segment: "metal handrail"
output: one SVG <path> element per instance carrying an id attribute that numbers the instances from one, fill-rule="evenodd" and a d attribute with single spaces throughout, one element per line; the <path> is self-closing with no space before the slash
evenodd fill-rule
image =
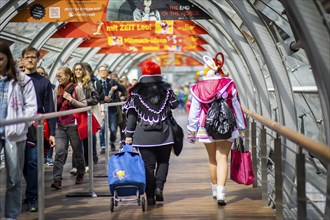
<path id="1" fill-rule="evenodd" d="M 243 108 L 244 113 L 249 116 L 248 119 L 253 119 L 250 126 L 252 130 L 247 132 L 251 134 L 252 161 L 254 170 L 258 177 L 253 185 L 255 187 L 261 182 L 262 199 L 265 204 L 274 203 L 275 211 L 277 219 L 283 219 L 289 215 L 299 219 L 306 219 L 315 215 L 320 215 L 319 217 L 327 216 L 326 210 L 322 213 L 322 206 L 313 204 L 314 210 L 308 210 L 308 204 L 312 203 L 306 191 L 306 159 L 302 149 L 313 152 L 316 158 L 328 164 L 330 160 L 330 147 L 325 144 L 315 141 L 301 133 L 288 128 L 247 109 Z M 267 161 L 269 161 L 269 154 L 267 153 L 268 143 L 269 140 L 273 140 L 273 147 L 270 148 L 274 150 L 273 156 L 274 160 L 275 170 L 272 169 L 274 180 L 268 179 L 268 177 L 272 178 L 267 169 Z M 283 137 L 299 147 L 295 151 L 281 142 Z M 289 151 L 295 155 L 295 161 L 292 160 L 288 161 L 281 156 Z M 293 169 L 290 177 L 284 174 L 282 167 Z M 266 132 L 266 128 L 276 132 L 275 139 Z M 269 194 L 269 190 L 275 193 L 275 203 Z M 288 209 L 288 204 L 294 205 L 297 208 L 292 213 L 292 207 Z M 325 203 L 329 205 L 329 197 L 325 197 Z M 329 194 L 329 186 L 326 193 L 322 193 L 323 196 Z M 289 192 L 284 186 L 284 182 L 288 186 Z M 257 126 L 260 129 L 257 136 Z M 255 125 L 257 121 L 261 126 Z M 273 180 L 275 184 L 273 188 L 272 184 Z M 325 179 L 329 185 L 330 181 Z M 259 152 L 254 152 L 257 148 Z M 288 200 L 284 202 L 283 199 Z"/>
<path id="2" fill-rule="evenodd" d="M 69 115 L 82 112 L 88 112 L 88 123 L 91 123 L 91 116 L 90 112 L 92 108 L 90 106 L 86 107 L 70 110 L 64 111 L 51 113 L 41 114 L 31 117 L 25 117 L 17 119 L 6 120 L 0 121 L 0 126 L 3 126 L 15 124 L 27 122 L 36 121 L 38 122 L 37 131 L 37 136 L 38 158 L 38 219 L 43 220 L 45 219 L 44 214 L 44 186 L 45 188 L 44 179 L 44 168 L 43 164 L 44 158 L 44 137 L 43 132 L 44 128 L 43 123 L 43 119 L 49 119 Z M 90 183 L 89 181 L 90 189 L 90 194 L 95 194 L 93 191 L 93 183 L 92 178 L 93 174 L 93 170 L 91 170 L 90 175 Z M 88 148 L 91 149 L 91 132 L 92 134 L 91 126 L 88 126 L 89 145 Z M 91 156 L 89 156 L 89 160 L 93 160 Z M 91 155 L 91 153 L 88 154 Z"/>
<path id="3" fill-rule="evenodd" d="M 326 160 L 328 162 L 330 162 L 330 146 L 326 145 L 327 144 L 320 143 L 310 138 L 295 131 L 276 122 L 266 118 L 262 116 L 243 107 L 243 111 L 248 115 L 254 119 L 258 121 L 267 127 L 275 131 L 282 136 L 296 143 L 307 150 L 311 152 L 315 153 L 315 155 Z"/>

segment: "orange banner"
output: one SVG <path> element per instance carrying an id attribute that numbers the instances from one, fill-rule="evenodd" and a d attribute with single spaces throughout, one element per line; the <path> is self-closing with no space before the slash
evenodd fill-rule
<path id="1" fill-rule="evenodd" d="M 211 19 L 210 16 L 193 3 L 187 0 L 174 1 L 154 0 L 145 1 L 141 0 L 36 0 L 25 8 L 20 9 L 19 13 L 12 19 L 12 22 L 78 22 L 91 21 L 95 22 L 100 21 L 117 21 L 150 20 L 184 20 L 207 19 Z"/>
<path id="2" fill-rule="evenodd" d="M 106 15 L 108 0 L 45 0 L 36 0 L 21 11 L 10 21 L 13 22 L 72 22 L 100 21 L 106 19 Z"/>
<path id="3" fill-rule="evenodd" d="M 78 22 L 68 23 L 54 34 L 51 38 L 104 38 L 112 36 L 116 36 L 129 37 L 133 36 L 137 37 L 140 36 L 145 37 L 146 35 L 150 36 L 158 34 L 173 35 L 189 35 L 208 34 L 204 29 L 193 22 L 188 20 L 186 21 L 177 20 L 177 21 L 170 20 L 168 21 L 134 21 L 112 22 L 86 22 L 82 23 Z"/>
<path id="4" fill-rule="evenodd" d="M 114 36 L 106 38 L 99 39 L 95 39 L 93 38 L 85 41 L 78 46 L 81 47 L 110 47 L 115 45 L 136 46 L 145 46 L 147 45 L 152 46 L 161 44 L 166 45 L 179 45 L 184 46 L 194 45 L 207 44 L 207 42 L 199 37 L 194 35 L 184 36 L 171 35 L 163 36 L 165 35 L 160 35 L 156 37 L 130 37 Z"/>
<path id="5" fill-rule="evenodd" d="M 143 65 L 141 64 L 148 61 L 153 61 L 158 63 L 162 67 L 171 65 L 172 66 L 203 66 L 203 63 L 199 62 L 199 61 L 192 57 L 181 54 L 161 54 L 147 59 L 141 62 L 139 65 Z"/>
<path id="6" fill-rule="evenodd" d="M 171 46 L 166 45 L 148 46 L 150 45 L 144 46 L 123 46 L 125 45 L 117 46 L 118 45 L 106 48 L 101 48 L 98 52 L 98 54 L 103 54 L 124 53 L 144 53 L 165 52 L 199 52 L 206 51 L 204 48 L 198 45 L 181 46 L 179 45 L 169 45 Z"/>

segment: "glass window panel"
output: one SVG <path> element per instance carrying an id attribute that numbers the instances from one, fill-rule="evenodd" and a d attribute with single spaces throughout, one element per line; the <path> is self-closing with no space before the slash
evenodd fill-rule
<path id="1" fill-rule="evenodd" d="M 31 39 L 32 40 L 48 23 L 44 22 L 9 22 L 4 29 L 5 32 L 13 33 L 15 35 Z M 35 31 L 38 30 L 40 31 Z"/>

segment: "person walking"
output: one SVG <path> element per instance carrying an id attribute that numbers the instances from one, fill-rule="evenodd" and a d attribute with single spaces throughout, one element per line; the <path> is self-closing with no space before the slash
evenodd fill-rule
<path id="1" fill-rule="evenodd" d="M 102 104 L 104 100 L 104 96 L 105 97 L 102 85 L 99 79 L 95 76 L 91 66 L 87 63 L 85 62 L 83 63 L 82 63 L 88 75 L 90 76 L 92 84 L 94 85 L 94 87 L 99 95 L 99 103 L 96 105 L 92 106 L 92 111 L 94 115 L 98 121 L 100 125 L 102 124 L 101 111 L 101 109 L 104 109 L 104 105 Z M 95 153 L 96 151 L 97 141 L 96 134 L 93 134 L 93 151 L 95 148 Z M 94 164 L 97 164 L 99 159 L 97 153 L 96 155 L 93 159 Z"/>
<path id="2" fill-rule="evenodd" d="M 25 69 L 24 73 L 31 78 L 37 95 L 38 113 L 49 113 L 54 112 L 53 93 L 52 86 L 49 80 L 43 76 L 37 73 L 37 64 L 39 60 L 40 54 L 39 50 L 32 47 L 26 47 L 22 52 L 22 57 L 24 60 Z M 25 164 L 24 171 L 24 175 L 26 182 L 26 190 L 25 194 L 28 204 L 30 212 L 37 212 L 38 208 L 37 206 L 38 202 L 38 151 L 36 129 L 35 125 L 29 127 L 28 137 L 27 142 Z M 47 120 L 49 127 L 49 135 L 48 142 L 51 148 L 55 146 L 55 134 L 56 118 Z"/>
<path id="3" fill-rule="evenodd" d="M 79 139 L 78 130 L 74 116 L 72 114 L 70 115 L 62 116 L 57 118 L 56 140 L 55 157 L 53 169 L 53 177 L 54 181 L 51 185 L 52 188 L 58 189 L 62 189 L 62 184 L 63 176 L 62 178 L 64 163 L 65 165 L 68 153 L 69 143 L 70 142 L 73 152 L 77 166 L 77 174 L 75 184 L 82 184 L 83 182 L 85 170 L 85 163 L 83 153 L 83 149 L 81 140 Z M 83 90 L 81 86 L 76 86 L 73 81 L 73 74 L 71 70 L 67 67 L 60 67 L 57 72 L 56 77 L 59 84 L 54 93 L 55 111 L 64 111 L 87 106 L 86 97 Z"/>
<path id="4" fill-rule="evenodd" d="M 15 67 L 15 63 L 9 47 L 4 41 L 0 40 L 0 121 L 4 120 L 17 119 L 23 117 L 34 117 L 37 113 L 37 102 L 36 93 L 31 78 L 22 73 L 18 72 Z M 5 219 L 17 219 L 20 213 L 22 204 L 21 201 L 21 184 L 23 172 L 27 134 L 28 128 L 33 122 L 28 123 L 21 123 L 13 125 L 8 125 L 4 127 L 0 127 L 0 152 L 4 149 L 6 176 L 5 214 Z"/>
<path id="5" fill-rule="evenodd" d="M 106 103 L 120 102 L 118 92 L 123 92 L 125 91 L 125 87 L 114 80 L 108 78 L 108 73 L 112 71 L 108 71 L 108 66 L 106 65 L 102 65 L 98 68 L 98 72 L 105 96 L 103 102 Z M 115 151 L 115 144 L 117 133 L 117 120 L 118 108 L 115 106 L 111 106 L 113 107 L 108 107 L 108 124 L 110 131 L 110 141 L 111 151 Z M 104 120 L 101 126 L 100 135 L 101 154 L 105 154 L 105 132 L 106 130 Z M 103 119 L 105 118 L 104 113 L 104 108 L 101 113 Z"/>
<path id="6" fill-rule="evenodd" d="M 91 81 L 90 75 L 87 72 L 84 65 L 80 63 L 75 63 L 77 64 L 74 64 L 72 69 L 74 82 L 77 86 L 80 86 L 83 90 L 86 97 L 86 101 L 88 106 L 95 106 L 99 103 L 100 99 L 100 97 L 93 84 Z M 84 155 L 86 171 L 87 173 L 89 170 L 89 164 L 88 160 L 89 156 L 88 151 L 88 137 L 82 140 L 83 144 L 84 151 Z M 96 149 L 96 144 L 94 145 L 93 143 L 92 147 L 93 157 L 93 161 L 98 161 Z M 73 164 L 73 168 L 75 168 L 76 167 L 74 153 L 72 157 Z M 92 108 L 92 113 L 94 114 L 93 110 Z"/>
<path id="7" fill-rule="evenodd" d="M 122 107 L 127 119 L 127 125 L 125 131 L 125 143 L 130 144 L 138 148 L 145 163 L 146 177 L 146 192 L 148 205 L 155 205 L 156 201 L 160 202 L 164 201 L 163 192 L 168 173 L 170 156 L 174 139 L 174 134 L 170 125 L 169 117 L 171 114 L 171 109 L 175 109 L 178 105 L 178 101 L 170 85 L 162 80 L 160 65 L 154 62 L 145 62 L 142 67 L 142 75 L 139 79 L 138 83 L 130 89 L 128 99 Z"/>
<path id="8" fill-rule="evenodd" d="M 192 96 L 191 105 L 189 114 L 187 127 L 188 131 L 188 141 L 195 144 L 196 138 L 205 145 L 208 154 L 209 164 L 209 170 L 211 181 L 213 197 L 217 199 L 218 205 L 226 205 L 225 196 L 225 188 L 228 171 L 228 157 L 233 141 L 239 136 L 239 132 L 243 133 L 246 125 L 246 120 L 243 112 L 241 108 L 239 96 L 235 83 L 229 78 L 224 76 L 222 73 L 221 67 L 218 67 L 211 58 L 204 56 L 205 65 L 204 68 L 204 75 L 203 79 L 192 85 L 190 89 Z M 205 129 L 205 121 L 206 115 L 211 103 L 220 97 L 224 98 L 226 102 L 235 115 L 237 125 L 230 138 L 223 140 L 215 140 L 210 136 L 207 133 Z M 225 91 L 220 95 L 220 90 L 226 87 Z"/>

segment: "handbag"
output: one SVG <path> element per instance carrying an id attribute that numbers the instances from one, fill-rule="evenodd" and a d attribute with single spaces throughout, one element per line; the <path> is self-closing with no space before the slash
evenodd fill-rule
<path id="1" fill-rule="evenodd" d="M 79 112 L 81 113 L 76 113 L 72 115 L 76 118 L 77 124 L 78 134 L 80 139 L 82 140 L 88 137 L 88 119 L 87 112 Z M 98 121 L 94 115 L 92 113 L 92 133 L 94 134 L 98 131 L 99 131 L 101 127 Z"/>
<path id="2" fill-rule="evenodd" d="M 231 151 L 231 158 L 230 175 L 230 179 L 234 181 L 239 184 L 249 185 L 253 184 L 255 177 L 253 171 L 252 163 L 251 158 L 251 153 L 248 151 L 244 151 L 243 139 L 239 137 L 239 142 L 238 144 L 236 140 L 234 143 L 234 147 Z"/>
<path id="3" fill-rule="evenodd" d="M 182 150 L 183 146 L 184 133 L 182 128 L 176 121 L 171 112 L 171 114 L 169 117 L 170 125 L 172 128 L 173 133 L 174 137 L 173 152 L 176 156 L 179 156 Z"/>

